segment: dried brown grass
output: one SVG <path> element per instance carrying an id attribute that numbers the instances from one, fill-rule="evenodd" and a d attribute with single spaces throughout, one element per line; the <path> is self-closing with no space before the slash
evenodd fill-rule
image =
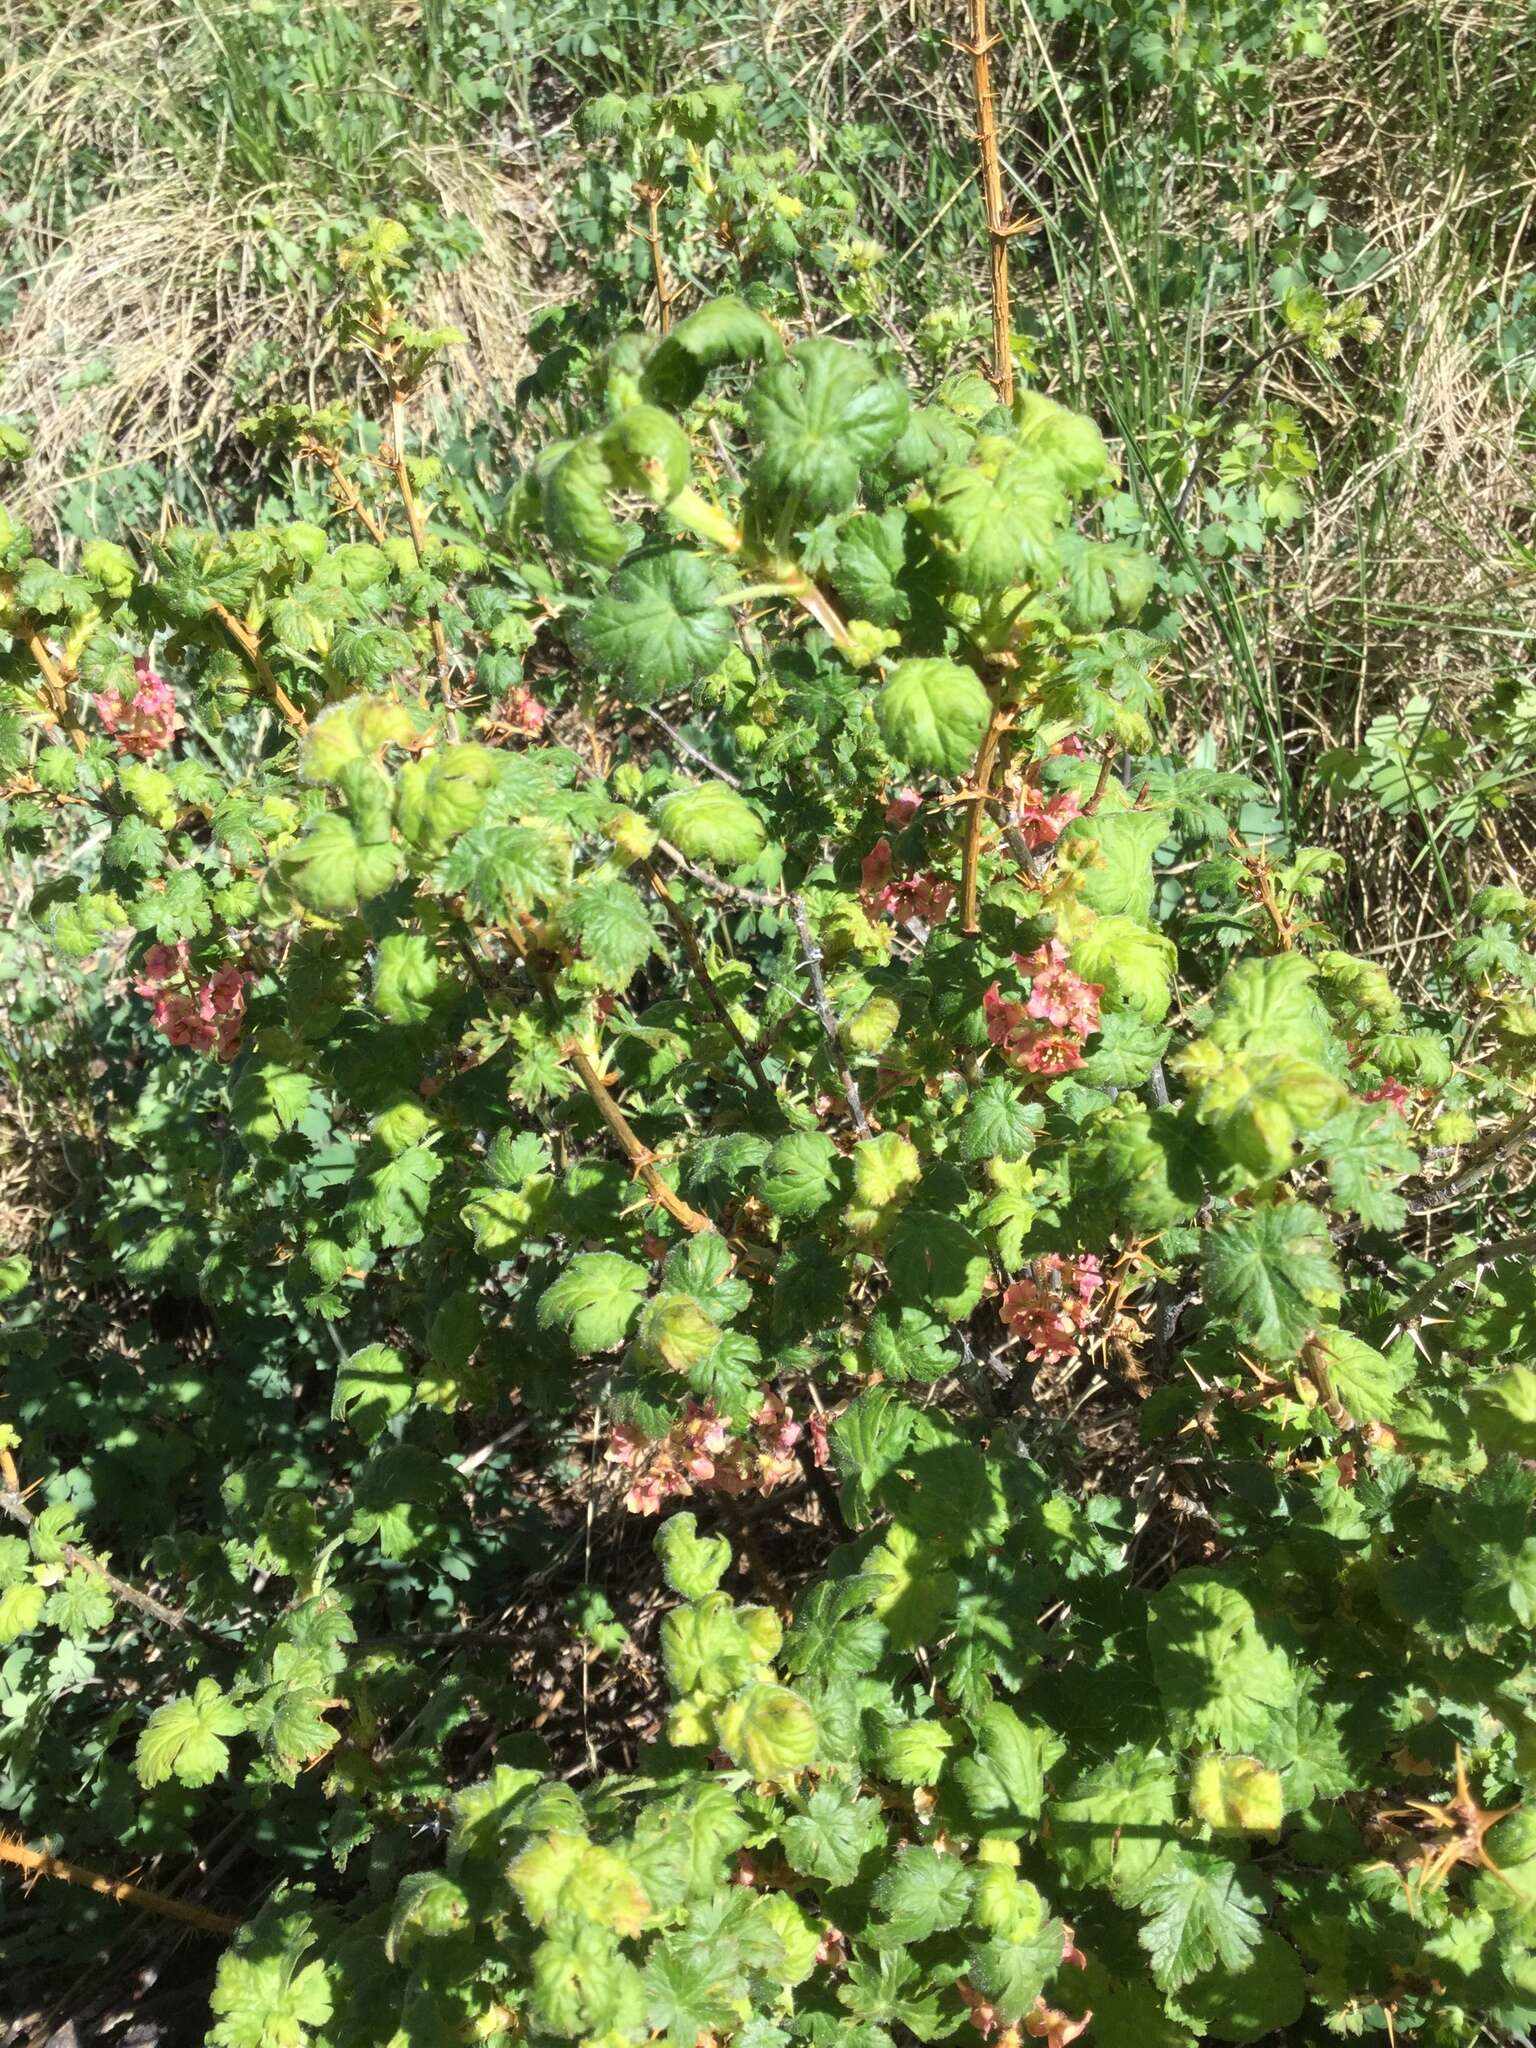
<path id="1" fill-rule="evenodd" d="M 144 462 L 173 466 L 197 448 L 196 477 L 215 463 L 238 415 L 276 397 L 315 396 L 339 375 L 328 325 L 329 303 L 311 280 L 278 286 L 266 257 L 277 237 L 309 245 L 347 195 L 308 165 L 279 185 L 245 183 L 223 132 L 208 148 L 186 111 L 211 90 L 218 46 L 198 5 L 151 0 L 130 11 L 109 0 L 66 11 L 45 0 L 7 0 L 0 7 L 0 42 L 9 51 L 0 79 L 0 146 L 25 183 L 12 259 L 22 281 L 18 312 L 0 343 L 0 411 L 35 419 L 35 454 L 27 469 L 25 513 L 45 518 L 65 477 L 102 478 Z M 403 130 L 388 164 L 392 185 L 469 220 L 481 243 L 477 257 L 434 283 L 425 309 L 433 320 L 465 328 L 469 372 L 453 393 L 473 416 L 492 386 L 507 386 L 527 364 L 522 335 L 542 296 L 536 280 L 550 216 L 546 191 L 511 159 L 491 155 L 444 132 L 421 139 Z"/>

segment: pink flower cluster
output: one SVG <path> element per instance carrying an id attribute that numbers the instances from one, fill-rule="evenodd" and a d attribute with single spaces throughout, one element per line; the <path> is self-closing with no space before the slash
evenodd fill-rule
<path id="1" fill-rule="evenodd" d="M 1071 969 L 1067 949 L 1054 938 L 1031 954 L 1013 956 L 1020 973 L 1030 979 L 1030 993 L 1024 1001 L 1004 998 L 995 982 L 982 999 L 989 1038 L 1003 1053 L 1009 1063 L 1025 1071 L 1056 1077 L 1082 1065 L 1082 1042 L 1099 1028 L 1102 985 L 1086 982 Z"/>
<path id="2" fill-rule="evenodd" d="M 1046 798 L 1033 784 L 1026 784 L 1019 807 L 1018 820 L 1020 833 L 1031 852 L 1038 852 L 1054 846 L 1069 823 L 1081 814 L 1081 801 L 1076 791 L 1066 790 Z"/>
<path id="3" fill-rule="evenodd" d="M 1085 2033 L 1093 2016 L 1091 2011 L 1076 2019 L 1049 2004 L 1040 1993 L 1022 2023 L 1024 2035 L 1047 2042 L 1047 2048 L 1068 2048 Z M 970 2023 L 986 2040 L 996 2036 L 994 2048 L 1018 2048 L 1022 2038 L 1018 2026 L 1002 2028 L 996 2007 L 962 1979 L 956 1988 L 970 2009 Z M 1087 1958 L 1075 1945 L 1074 1930 L 1064 1925 L 1062 1962 L 1080 1968 L 1087 1968 Z"/>
<path id="4" fill-rule="evenodd" d="M 1364 1093 L 1361 1099 L 1367 1103 L 1383 1102 L 1400 1115 L 1407 1117 L 1410 1100 L 1409 1090 L 1399 1081 L 1390 1077 L 1379 1087 Z"/>
<path id="5" fill-rule="evenodd" d="M 245 1011 L 245 984 L 255 977 L 234 963 L 227 963 L 208 978 L 197 980 L 191 969 L 188 943 L 183 941 L 174 946 L 158 944 L 149 949 L 142 964 L 142 977 L 135 985 L 135 992 L 153 1001 L 153 1027 L 164 1034 L 171 1045 L 214 1054 L 222 1063 L 232 1060 L 239 1051 Z"/>
<path id="6" fill-rule="evenodd" d="M 635 1514 L 656 1514 L 667 1498 L 689 1496 L 698 1488 L 735 1496 L 754 1491 L 767 1495 L 798 1470 L 794 1449 L 808 1433 L 815 1463 L 823 1468 L 829 1460 L 826 1417 L 815 1411 L 806 1425 L 794 1419 L 791 1407 L 770 1390 L 752 1419 L 751 1436 L 734 1437 L 711 1403 L 689 1403 L 683 1418 L 661 1439 L 651 1440 L 627 1424 L 614 1427 L 607 1457 L 635 1475 L 625 1497 L 626 1507 Z"/>
<path id="7" fill-rule="evenodd" d="M 871 918 L 887 911 L 898 924 L 918 920 L 931 925 L 943 921 L 953 903 L 955 892 L 952 883 L 930 873 L 903 882 L 892 881 L 893 853 L 889 839 L 883 835 L 861 862 L 861 901 Z"/>
<path id="8" fill-rule="evenodd" d="M 1081 1335 L 1093 1315 L 1093 1297 L 1104 1284 L 1099 1258 L 1088 1254 L 1064 1260 L 1054 1253 L 1037 1261 L 1034 1274 L 1011 1283 L 1002 1296 L 1001 1311 L 1004 1321 L 1012 1333 L 1026 1340 L 1028 1358 L 1037 1361 L 1067 1361 L 1076 1355 Z"/>
<path id="9" fill-rule="evenodd" d="M 502 705 L 500 714 L 502 722 L 512 730 L 534 737 L 542 731 L 548 716 L 547 708 L 524 686 L 518 685 L 509 692 Z"/>
<path id="10" fill-rule="evenodd" d="M 171 687 L 151 667 L 147 657 L 135 658 L 135 685 L 127 698 L 115 689 L 94 695 L 95 706 L 110 734 L 117 739 L 121 751 L 145 759 L 170 747 L 181 722 Z"/>

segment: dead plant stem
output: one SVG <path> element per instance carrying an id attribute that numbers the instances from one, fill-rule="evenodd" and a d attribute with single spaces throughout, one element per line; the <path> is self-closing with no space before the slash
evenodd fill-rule
<path id="1" fill-rule="evenodd" d="M 1013 722 L 1014 712 L 994 699 L 992 713 L 978 752 L 969 794 L 970 806 L 963 851 L 961 930 L 969 936 L 979 932 L 979 863 L 983 830 L 992 774 L 1003 737 Z"/>
<path id="2" fill-rule="evenodd" d="M 392 388 L 390 398 L 392 444 L 390 454 L 418 568 L 425 570 L 426 532 L 422 511 L 410 478 L 405 446 L 405 412 L 406 392 Z M 445 635 L 438 607 L 434 604 L 428 613 L 438 680 L 445 704 L 452 710 L 451 687 L 451 667 Z"/>
<path id="3" fill-rule="evenodd" d="M 0 1833 L 0 1860 L 18 1867 L 31 1879 L 46 1876 L 82 1886 L 106 1898 L 175 1920 L 210 1934 L 232 1935 L 242 1923 L 237 1918 L 161 1894 L 150 1889 L 114 1879 L 44 1851 L 35 1850 L 13 1837 Z"/>
<path id="4" fill-rule="evenodd" d="M 1011 406 L 1014 394 L 1008 240 L 1031 223 L 1009 221 L 1003 193 L 996 120 L 996 103 L 989 54 L 1003 40 L 989 28 L 987 0 L 968 0 L 969 40 L 960 46 L 971 60 L 981 166 L 981 182 L 990 256 L 990 296 L 993 344 L 990 376 L 1002 405 Z"/>

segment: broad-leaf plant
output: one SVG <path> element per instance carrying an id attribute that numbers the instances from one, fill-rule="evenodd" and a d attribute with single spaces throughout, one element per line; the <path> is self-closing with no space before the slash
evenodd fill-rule
<path id="1" fill-rule="evenodd" d="M 233 1818 L 269 1858 L 214 1978 L 208 2039 L 222 2048 L 537 2042 L 760 2048 L 983 2040 L 996 2044 L 1518 2039 L 1536 2020 L 1536 1677 L 1536 1295 L 1515 1165 L 1531 1117 L 1535 902 L 1492 885 L 1413 1001 L 1392 984 L 1390 934 L 1333 927 L 1330 854 L 1284 841 L 1244 763 L 1193 765 L 1178 740 L 1179 616 L 1164 568 L 1104 515 L 1125 479 L 1097 423 L 1027 386 L 1004 408 L 979 372 L 914 386 L 897 341 L 816 331 L 815 309 L 758 284 L 694 302 L 662 276 L 666 324 L 549 357 L 524 392 L 533 444 L 496 529 L 470 533 L 417 425 L 422 381 L 455 344 L 393 302 L 401 234 L 379 222 L 355 251 L 345 340 L 373 358 L 387 403 L 361 440 L 343 413 L 281 408 L 246 425 L 329 496 L 329 517 L 94 540 L 64 557 L 0 514 L 3 827 L 39 944 L 108 993 L 112 1197 L 92 1223 L 117 1334 L 84 1351 L 48 1255 L 8 1266 L 0 1608 L 0 1801 L 39 1854 L 117 1839 L 156 1853 Z M 590 1657 L 630 1654 L 604 1593 L 606 1546 L 626 1545 L 662 1608 L 635 1768 L 560 1742 L 475 1634 L 530 1563 L 586 1581 Z M 598 1512 L 583 1564 L 538 1534 L 548 1497 L 582 1484 Z M 197 1306 L 204 1347 L 180 1354 L 132 1306 L 168 1289 Z M 701 152 L 720 107 L 664 107 L 659 139 Z M 634 110 L 604 104 L 592 125 L 624 141 Z"/>

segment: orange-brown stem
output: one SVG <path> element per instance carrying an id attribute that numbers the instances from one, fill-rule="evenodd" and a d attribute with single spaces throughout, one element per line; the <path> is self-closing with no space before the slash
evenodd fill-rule
<path id="1" fill-rule="evenodd" d="M 665 1182 L 655 1164 L 656 1155 L 639 1139 L 586 1052 L 572 1039 L 563 1049 L 620 1149 L 625 1153 L 652 1200 L 693 1235 L 716 1229 L 712 1220 L 693 1208 Z"/>
<path id="2" fill-rule="evenodd" d="M 275 676 L 262 650 L 259 636 L 223 604 L 215 602 L 209 608 L 211 615 L 218 621 L 252 669 L 287 724 L 298 734 L 306 733 L 309 726 L 304 714 L 293 702 Z"/>
<path id="3" fill-rule="evenodd" d="M 1013 721 L 1013 711 L 995 702 L 989 723 L 979 748 L 973 776 L 973 790 L 969 792 L 970 806 L 963 852 L 961 930 L 970 936 L 979 932 L 979 863 L 983 830 L 992 774 L 1001 742 Z"/>
<path id="4" fill-rule="evenodd" d="M 1284 951 L 1295 950 L 1295 923 L 1282 908 L 1275 893 L 1269 863 L 1262 853 L 1244 857 L 1244 863 L 1255 885 L 1261 904 L 1273 927 L 1277 946 Z M 1239 835 L 1232 833 L 1231 842 L 1243 857 L 1245 851 Z"/>
<path id="5" fill-rule="evenodd" d="M 970 57 L 977 114 L 977 139 L 980 151 L 982 190 L 990 252 L 990 293 L 993 340 L 991 379 L 1003 404 L 1012 405 L 1014 381 L 1007 242 L 1018 227 L 1010 225 L 1003 194 L 996 121 L 996 108 L 989 53 L 1002 40 L 989 29 L 987 0 L 968 0 L 969 41 L 962 46 Z"/>
<path id="6" fill-rule="evenodd" d="M 365 529 L 376 545 L 384 546 L 390 536 L 377 517 L 367 506 L 355 486 L 345 474 L 340 455 L 337 450 L 319 442 L 306 444 L 306 449 L 326 470 L 330 476 L 337 505 L 343 515 L 355 518 Z"/>
<path id="7" fill-rule="evenodd" d="M 392 461 L 418 567 L 424 567 L 426 534 L 423 516 L 410 479 L 405 450 L 405 392 L 396 389 L 391 392 Z M 451 710 L 450 663 L 445 634 L 436 605 L 428 613 L 439 685 Z"/>
<path id="8" fill-rule="evenodd" d="M 1094 789 L 1081 815 L 1090 816 L 1097 811 L 1107 790 L 1112 766 L 1117 750 L 1117 743 L 1112 739 L 1102 748 L 1099 772 Z"/>
<path id="9" fill-rule="evenodd" d="M 208 1933 L 224 1935 L 234 1934 L 242 1923 L 237 1918 L 170 1897 L 147 1888 L 114 1879 L 46 1852 L 35 1850 L 9 1835 L 0 1834 L 0 1860 L 19 1867 L 29 1878 L 48 1877 L 80 1885 L 112 1900 L 175 1920 Z"/>
<path id="10" fill-rule="evenodd" d="M 54 723 L 67 735 L 77 752 L 84 753 L 86 745 L 86 736 L 70 707 L 67 684 L 42 635 L 32 627 L 26 631 L 26 643 L 44 683 L 45 693 Z"/>
<path id="11" fill-rule="evenodd" d="M 653 1201 L 693 1235 L 717 1228 L 711 1219 L 691 1207 L 664 1179 L 655 1165 L 656 1155 L 637 1135 L 588 1054 L 575 1039 L 569 1039 L 562 1048 L 612 1136 L 629 1161 Z M 522 961 L 547 1008 L 555 1008 L 554 990 L 531 956 L 527 943 L 515 924 L 515 912 L 502 929 Z"/>
<path id="12" fill-rule="evenodd" d="M 644 236 L 649 249 L 660 333 L 665 335 L 670 331 L 673 294 L 669 285 L 660 233 L 660 207 L 663 195 L 660 189 L 646 182 L 635 187 L 636 191 L 645 203 L 647 223 Z"/>

